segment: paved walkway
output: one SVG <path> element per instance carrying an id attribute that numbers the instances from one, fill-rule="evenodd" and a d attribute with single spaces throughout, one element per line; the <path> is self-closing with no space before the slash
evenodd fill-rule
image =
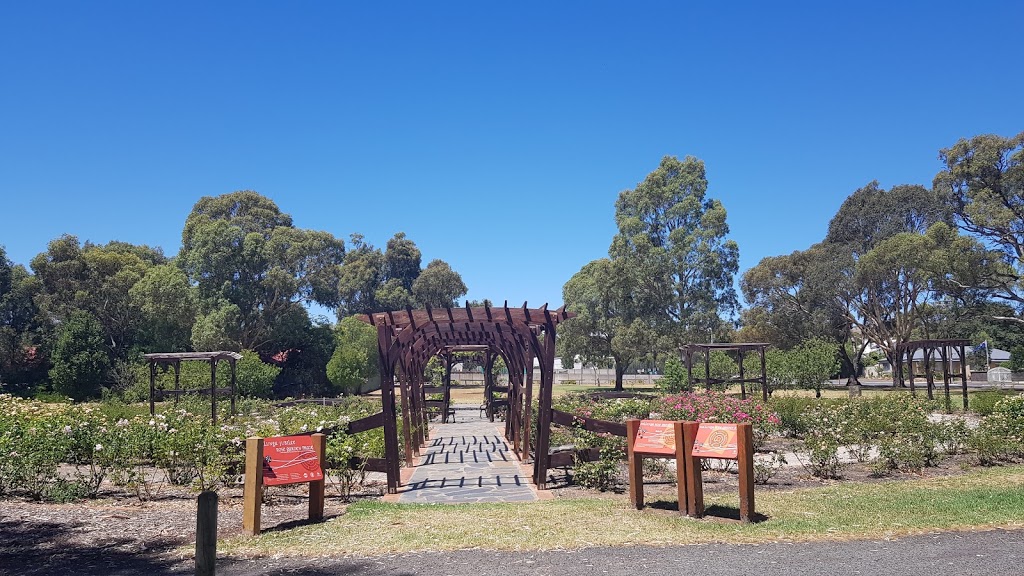
<path id="1" fill-rule="evenodd" d="M 503 432 L 504 424 L 480 418 L 478 406 L 456 406 L 455 423 L 444 424 L 436 422 L 430 423 L 430 435 L 425 452 L 422 452 L 420 465 L 415 468 L 410 479 L 400 490 L 399 503 L 463 503 L 536 501 L 538 497 L 518 459 L 504 439 Z"/>

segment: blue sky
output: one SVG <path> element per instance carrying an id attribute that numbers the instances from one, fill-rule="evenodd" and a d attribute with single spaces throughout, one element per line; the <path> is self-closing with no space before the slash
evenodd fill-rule
<path id="1" fill-rule="evenodd" d="M 665 155 L 700 157 L 706 162 L 710 195 L 723 201 L 741 256 L 741 272 L 765 257 L 805 248 L 823 237 L 829 220 L 846 196 L 867 182 L 928 184 L 939 169 L 937 150 L 982 132 L 1009 136 L 1024 130 L 1020 101 L 1024 86 L 1020 33 L 1024 2 L 831 3 L 611 2 L 336 2 L 31 2 L 0 3 L 0 242 L 14 261 L 25 263 L 62 232 L 100 243 L 113 239 L 162 246 L 170 256 L 177 252 L 184 220 L 199 197 L 250 188 L 270 197 L 302 227 L 327 230 L 344 239 L 356 231 L 380 247 L 399 230 L 419 244 L 426 261 L 442 257 L 462 274 L 472 297 L 560 305 L 562 285 L 588 261 L 605 256 L 614 231 L 613 204 L 618 193 L 642 180 Z"/>

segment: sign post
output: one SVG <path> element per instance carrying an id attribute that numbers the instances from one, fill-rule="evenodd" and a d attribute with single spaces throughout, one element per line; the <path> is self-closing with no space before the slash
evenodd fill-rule
<path id="1" fill-rule="evenodd" d="M 689 472 L 687 480 L 688 495 L 687 504 L 687 514 L 699 518 L 705 514 L 702 487 L 701 458 L 711 458 L 736 460 L 738 464 L 740 500 L 740 519 L 746 522 L 751 522 L 754 515 L 753 446 L 752 425 L 748 423 L 740 424 L 729 424 L 686 422 L 683 426 L 686 465 Z"/>
<path id="2" fill-rule="evenodd" d="M 675 458 L 676 462 L 678 502 L 680 512 L 686 513 L 686 501 L 687 481 L 685 452 L 683 438 L 683 422 L 628 419 L 626 423 L 627 431 L 627 452 L 631 503 L 639 510 L 644 507 L 643 476 L 643 459 L 647 457 L 662 458 Z"/>
<path id="3" fill-rule="evenodd" d="M 322 520 L 324 511 L 325 479 L 321 466 L 326 450 L 326 436 L 322 434 L 263 438 L 248 438 L 246 442 L 246 453 L 243 520 L 243 532 L 252 535 L 260 534 L 261 506 L 263 486 L 309 483 L 309 507 L 308 518 L 313 521 Z"/>

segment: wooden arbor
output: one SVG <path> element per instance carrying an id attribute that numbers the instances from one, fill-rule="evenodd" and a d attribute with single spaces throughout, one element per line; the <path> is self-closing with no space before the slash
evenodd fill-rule
<path id="1" fill-rule="evenodd" d="M 534 481 L 539 488 L 545 488 L 548 465 L 556 328 L 559 323 L 574 316 L 562 308 L 551 312 L 545 305 L 540 308 L 510 308 L 506 302 L 501 308 L 491 306 L 394 311 L 361 315 L 359 319 L 377 327 L 388 483 L 388 493 L 396 493 L 399 483 L 399 448 L 396 417 L 398 413 L 394 390 L 397 381 L 401 391 L 401 411 L 406 462 L 410 464 L 427 438 L 426 423 L 428 419 L 423 391 L 424 370 L 431 357 L 461 348 L 476 347 L 504 360 L 509 370 L 508 400 L 509 408 L 505 433 L 517 455 L 528 457 L 531 446 L 535 446 Z M 533 367 L 535 358 L 539 360 L 541 376 L 539 396 L 538 436 L 534 444 L 530 438 L 533 389 Z"/>
<path id="2" fill-rule="evenodd" d="M 149 398 L 151 415 L 155 414 L 155 401 L 157 396 L 162 398 L 168 395 L 173 395 L 176 401 L 183 394 L 202 394 L 209 393 L 211 400 L 211 414 L 212 420 L 215 424 L 217 419 L 216 405 L 217 395 L 229 395 L 231 412 L 233 415 L 235 410 L 236 384 L 236 362 L 242 358 L 241 354 L 228 351 L 208 352 L 160 353 L 145 354 L 144 358 L 149 362 L 150 372 L 150 394 Z M 210 363 L 211 384 L 209 389 L 180 389 L 180 367 L 182 361 L 200 361 Z M 157 390 L 155 386 L 156 368 L 157 364 L 165 366 L 173 366 L 175 373 L 175 388 L 171 390 Z M 225 389 L 216 389 L 216 371 L 217 363 L 222 360 L 228 361 L 231 370 L 230 387 Z"/>
<path id="3" fill-rule="evenodd" d="M 909 386 L 912 394 L 916 395 L 915 376 L 924 376 L 927 386 L 927 396 L 929 400 L 934 399 L 934 372 L 931 367 L 937 351 L 942 370 L 945 397 L 948 405 L 950 398 L 950 380 L 956 378 L 961 379 L 963 409 L 968 409 L 967 369 L 966 348 L 970 341 L 965 339 L 933 339 L 912 341 L 897 345 L 896 363 L 895 368 L 901 386 L 906 385 L 905 376 L 909 375 Z M 923 374 L 915 374 L 914 357 L 918 349 L 923 351 Z M 951 367 L 953 360 L 960 360 L 960 368 L 958 372 L 952 372 Z"/>
<path id="4" fill-rule="evenodd" d="M 768 343 L 707 343 L 705 344 L 687 344 L 681 348 L 682 358 L 687 370 L 689 381 L 694 388 L 699 384 L 704 385 L 707 390 L 713 385 L 739 382 L 741 387 L 741 398 L 746 399 L 746 383 L 755 383 L 760 384 L 763 398 L 767 402 L 768 396 L 765 353 Z M 719 351 L 736 354 L 739 371 L 738 379 L 724 379 L 711 377 L 710 368 L 710 354 L 715 351 Z M 751 352 L 756 352 L 760 360 L 760 369 L 759 376 L 746 378 L 744 366 L 744 357 Z M 693 364 L 694 356 L 702 353 L 704 361 L 704 378 L 693 378 Z"/>

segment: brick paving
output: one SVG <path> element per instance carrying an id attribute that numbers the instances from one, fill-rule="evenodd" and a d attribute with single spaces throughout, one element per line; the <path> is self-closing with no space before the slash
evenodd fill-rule
<path id="1" fill-rule="evenodd" d="M 406 485 L 400 488 L 399 503 L 472 503 L 495 502 L 530 502 L 538 499 L 535 489 L 529 482 L 529 477 L 503 437 L 504 423 L 492 422 L 480 417 L 477 406 L 456 406 L 455 423 L 430 423 L 430 436 L 420 461 Z"/>

